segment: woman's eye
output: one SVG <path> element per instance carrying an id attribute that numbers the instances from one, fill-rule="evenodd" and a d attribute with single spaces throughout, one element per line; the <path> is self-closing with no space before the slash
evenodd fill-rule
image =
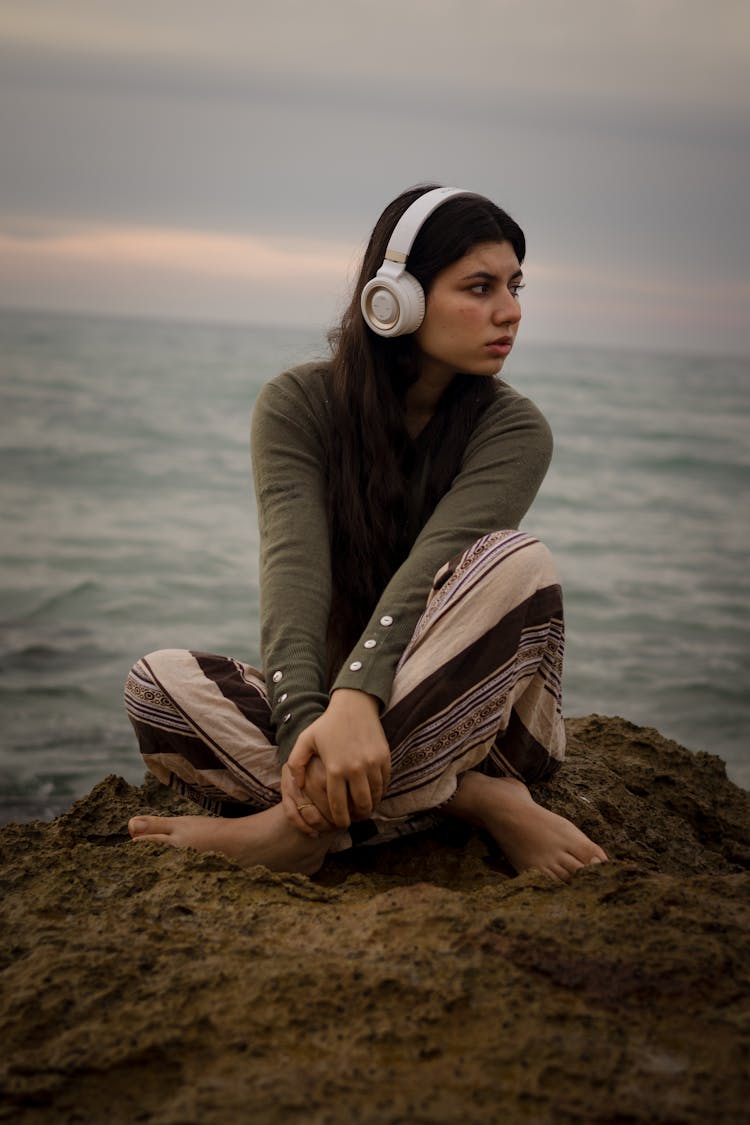
<path id="1" fill-rule="evenodd" d="M 525 287 L 525 283 L 521 282 L 517 282 L 510 285 L 509 290 L 514 298 L 518 297 L 520 291 Z"/>
<path id="2" fill-rule="evenodd" d="M 490 289 L 489 283 L 479 283 L 471 287 L 471 291 L 481 295 L 485 295 L 489 293 Z"/>

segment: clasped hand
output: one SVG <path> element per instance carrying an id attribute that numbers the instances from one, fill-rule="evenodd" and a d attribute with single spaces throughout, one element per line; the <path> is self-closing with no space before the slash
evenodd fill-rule
<path id="1" fill-rule="evenodd" d="M 332 694 L 327 710 L 300 734 L 282 773 L 282 801 L 288 817 L 298 828 L 311 834 L 324 826 L 319 819 L 317 825 L 309 825 L 297 806 L 306 801 L 314 805 L 328 827 L 347 828 L 353 819 L 366 819 L 381 801 L 390 780 L 390 751 L 378 714 L 378 699 L 357 690 L 339 689 Z"/>

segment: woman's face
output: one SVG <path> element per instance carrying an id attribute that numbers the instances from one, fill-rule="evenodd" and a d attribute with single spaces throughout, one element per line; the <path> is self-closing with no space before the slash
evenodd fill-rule
<path id="1" fill-rule="evenodd" d="M 459 372 L 480 375 L 499 374 L 513 345 L 521 317 L 518 291 L 522 286 L 522 273 L 514 249 L 509 242 L 490 242 L 479 244 L 436 276 L 427 298 L 424 320 L 414 335 L 419 355 L 420 377 L 448 378 Z"/>

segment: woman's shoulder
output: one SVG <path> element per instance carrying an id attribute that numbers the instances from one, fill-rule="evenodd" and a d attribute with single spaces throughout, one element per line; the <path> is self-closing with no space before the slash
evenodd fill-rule
<path id="1" fill-rule="evenodd" d="M 469 446 L 495 439 L 502 440 L 513 434 L 540 448 L 552 451 L 552 433 L 548 422 L 541 410 L 533 401 L 503 380 L 497 379 L 494 397 L 480 418 L 469 442 Z"/>
<path id="2" fill-rule="evenodd" d="M 324 407 L 328 396 L 328 377 L 330 370 L 330 362 L 323 360 L 314 360 L 309 362 L 286 369 L 265 383 L 259 397 L 279 396 L 291 401 L 312 406 Z"/>
<path id="3" fill-rule="evenodd" d="M 510 384 L 501 379 L 496 379 L 496 392 L 491 404 L 484 417 L 488 420 L 508 419 L 525 420 L 530 424 L 536 423 L 543 429 L 549 429 L 547 421 L 541 410 L 530 398 L 523 394 Z"/>
<path id="4" fill-rule="evenodd" d="M 330 365 L 321 361 L 314 361 L 287 369 L 264 383 L 255 401 L 252 412 L 252 445 L 257 449 L 278 441 L 279 435 L 283 433 L 285 442 L 320 447 L 328 430 L 327 374 Z"/>

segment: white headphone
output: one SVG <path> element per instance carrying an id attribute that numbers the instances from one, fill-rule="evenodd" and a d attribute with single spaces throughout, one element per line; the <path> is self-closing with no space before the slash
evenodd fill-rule
<path id="1" fill-rule="evenodd" d="M 393 337 L 416 331 L 423 319 L 425 310 L 425 295 L 420 283 L 405 268 L 407 259 L 417 235 L 425 220 L 440 206 L 452 196 L 473 194 L 457 188 L 438 188 L 425 192 L 404 212 L 391 234 L 384 260 L 375 277 L 365 285 L 361 298 L 362 314 L 367 325 L 380 336 Z"/>

